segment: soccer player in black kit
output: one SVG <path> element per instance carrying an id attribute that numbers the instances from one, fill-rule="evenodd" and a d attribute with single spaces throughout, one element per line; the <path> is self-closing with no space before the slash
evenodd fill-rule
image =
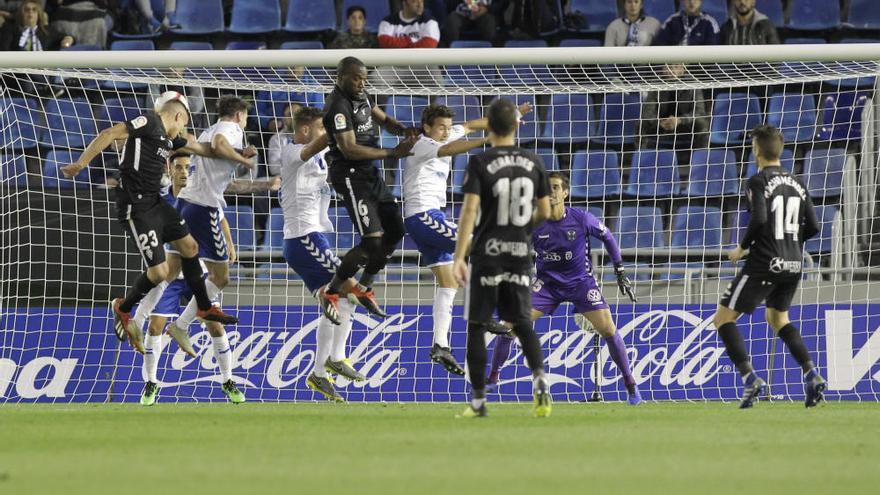
<path id="1" fill-rule="evenodd" d="M 164 92 L 157 104 L 158 112 L 150 112 L 104 130 L 90 143 L 76 162 L 61 168 L 64 174 L 70 178 L 87 166 L 92 159 L 117 140 L 126 140 L 119 167 L 121 180 L 116 190 L 117 210 L 122 226 L 134 241 L 147 266 L 147 270 L 139 276 L 124 298 L 115 298 L 112 303 L 115 334 L 122 341 L 127 333 L 131 345 L 144 354 L 144 344 L 133 337 L 136 333 L 131 327 L 131 310 L 144 296 L 169 275 L 163 243 L 169 242 L 181 255 L 181 268 L 185 279 L 198 303 L 198 315 L 200 319 L 233 325 L 237 319 L 224 313 L 212 304 L 208 296 L 198 255 L 198 245 L 189 232 L 185 222 L 171 204 L 160 198 L 161 180 L 166 170 L 169 154 L 178 149 L 206 156 L 214 156 L 209 149 L 185 132 L 189 119 L 189 108 L 185 97 L 173 91 Z"/>
<path id="2" fill-rule="evenodd" d="M 410 154 L 417 132 L 406 128 L 379 108 L 373 106 L 364 90 L 368 76 L 365 64 L 355 57 L 345 57 L 338 63 L 336 86 L 325 100 L 323 123 L 329 138 L 329 150 L 325 156 L 329 166 L 329 179 L 335 191 L 341 197 L 347 211 L 361 237 L 359 244 L 347 252 L 328 287 L 319 291 L 319 300 L 328 319 L 338 322 L 338 301 L 341 287 L 363 267 L 360 283 L 349 291 L 368 311 L 381 317 L 387 316 L 378 304 L 371 286 L 375 275 L 384 268 L 388 258 L 405 234 L 403 219 L 396 199 L 388 188 L 375 161 L 387 158 L 401 158 Z M 379 125 L 392 134 L 407 137 L 394 149 L 378 148 Z"/>
<path id="3" fill-rule="evenodd" d="M 822 400 L 827 384 L 819 374 L 797 328 L 790 323 L 788 311 L 800 281 L 804 242 L 818 233 L 820 228 L 812 202 L 804 185 L 780 166 L 780 156 L 783 149 L 783 139 L 780 131 L 773 126 L 761 125 L 752 131 L 753 149 L 759 169 L 758 173 L 748 180 L 747 191 L 751 215 L 747 230 L 740 243 L 727 257 L 735 263 L 748 254 L 743 269 L 727 288 L 720 301 L 713 321 L 728 354 L 742 376 L 744 387 L 740 408 L 751 408 L 756 399 L 767 391 L 767 383 L 756 374 L 751 364 L 744 341 L 736 326 L 736 320 L 741 313 L 751 313 L 762 301 L 766 301 L 766 320 L 785 344 L 804 372 L 806 407 L 812 407 Z"/>
<path id="4" fill-rule="evenodd" d="M 549 384 L 544 375 L 542 349 L 531 319 L 532 229 L 549 217 L 551 211 L 547 174 L 540 156 L 513 145 L 518 119 L 517 108 L 510 100 L 500 99 L 492 103 L 488 110 L 491 149 L 470 158 L 463 184 L 464 201 L 454 257 L 453 272 L 461 285 L 467 284 L 467 307 L 465 312 L 468 323 L 466 356 L 469 376 L 473 390 L 471 403 L 461 416 L 471 418 L 486 416 L 486 358 L 485 333 L 492 325 L 496 308 L 499 318 L 512 323 L 514 333 L 520 340 L 528 365 L 532 372 L 534 397 L 533 416 L 548 417 L 551 411 Z M 470 275 L 465 259 L 470 252 Z"/>

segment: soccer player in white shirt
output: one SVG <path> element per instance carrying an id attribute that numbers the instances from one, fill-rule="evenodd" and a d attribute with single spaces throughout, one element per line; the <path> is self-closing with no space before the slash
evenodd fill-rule
<path id="1" fill-rule="evenodd" d="M 322 123 L 323 111 L 317 108 L 304 106 L 294 117 L 294 141 L 281 149 L 281 201 L 284 217 L 284 257 L 290 267 L 301 276 L 307 288 L 317 296 L 333 278 L 340 261 L 331 248 L 324 234 L 334 230 L 328 214 L 332 190 L 327 182 L 328 166 L 324 156 L 327 151 L 328 139 Z M 346 297 L 340 297 L 337 311 L 331 306 L 330 317 L 321 315 L 317 334 L 317 344 L 314 369 L 307 379 L 307 386 L 331 400 L 342 401 L 327 373 L 334 373 L 355 381 L 364 381 L 365 377 L 353 368 L 346 356 L 346 345 L 352 324 L 353 305 Z M 343 293 L 357 284 L 353 277 L 342 286 Z"/>
<path id="2" fill-rule="evenodd" d="M 454 112 L 445 105 L 430 105 L 423 111 L 421 119 L 423 133 L 412 148 L 412 155 L 406 158 L 403 169 L 403 191 L 406 229 L 417 245 L 422 257 L 422 262 L 432 270 L 438 285 L 433 302 L 434 341 L 430 355 L 431 360 L 442 365 L 450 373 L 464 375 L 464 371 L 451 353 L 448 337 L 451 325 L 453 304 L 458 285 L 453 275 L 452 264 L 457 232 L 457 226 L 447 220 L 443 210 L 446 206 L 447 184 L 450 173 L 452 156 L 486 145 L 488 139 L 470 140 L 461 140 L 466 134 L 487 129 L 489 124 L 485 118 L 469 121 L 463 124 L 453 125 Z M 524 103 L 519 108 L 520 115 L 533 111 L 530 103 Z"/>

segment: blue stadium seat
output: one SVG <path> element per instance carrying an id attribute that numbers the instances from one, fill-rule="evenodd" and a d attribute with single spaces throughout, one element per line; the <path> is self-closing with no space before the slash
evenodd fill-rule
<path id="1" fill-rule="evenodd" d="M 536 149 L 532 150 L 541 158 L 544 163 L 545 170 L 550 171 L 558 171 L 560 168 L 559 159 L 554 149 L 545 147 L 541 147 Z"/>
<path id="2" fill-rule="evenodd" d="M 598 138 L 608 144 L 630 144 L 634 142 L 637 134 L 637 124 L 640 118 L 641 110 L 640 94 L 636 93 L 611 93 L 605 95 L 604 100 L 600 108 Z"/>
<path id="3" fill-rule="evenodd" d="M 672 217 L 671 246 L 675 248 L 705 248 L 709 250 L 715 249 L 720 250 L 722 246 L 721 240 L 722 226 L 722 213 L 717 207 L 685 206 L 679 208 Z"/>
<path id="4" fill-rule="evenodd" d="M 819 38 L 797 37 L 789 37 L 784 40 L 784 44 L 825 44 L 828 42 L 823 38 Z"/>
<path id="5" fill-rule="evenodd" d="M 732 223 L 729 228 L 729 237 L 727 245 L 729 249 L 737 246 L 747 230 L 750 217 L 750 212 L 745 209 L 741 209 L 732 212 Z M 743 202 L 742 207 L 746 206 Z"/>
<path id="6" fill-rule="evenodd" d="M 100 46 L 92 44 L 74 44 L 69 47 L 61 49 L 61 51 L 101 51 L 102 49 Z"/>
<path id="7" fill-rule="evenodd" d="M 624 262 L 623 267 L 625 268 L 627 276 L 631 281 L 648 281 L 652 279 L 653 266 L 649 264 L 637 262 L 636 263 Z M 609 287 L 611 286 L 607 284 L 616 282 L 616 276 L 610 267 L 604 269 L 602 272 L 602 281 Z M 610 259 L 606 256 L 607 263 L 610 263 Z"/>
<path id="8" fill-rule="evenodd" d="M 750 131 L 762 122 L 760 106 L 757 97 L 747 93 L 720 93 L 716 95 L 712 111 L 711 131 L 710 138 L 711 143 L 730 146 L 742 145 Z"/>
<path id="9" fill-rule="evenodd" d="M 794 170 L 794 160 L 793 151 L 788 148 L 783 148 L 780 161 L 782 167 L 792 173 Z M 753 153 L 750 153 L 749 160 L 746 172 L 746 179 L 751 177 L 757 173 L 757 164 Z"/>
<path id="10" fill-rule="evenodd" d="M 547 82 L 552 79 L 552 75 L 549 66 L 541 64 L 519 64 L 515 65 L 502 65 L 498 66 L 499 78 L 506 84 L 513 86 L 532 86 Z M 505 47 L 510 48 L 533 48 L 548 47 L 546 41 L 542 40 L 511 40 L 505 43 Z"/>
<path id="11" fill-rule="evenodd" d="M 880 28 L 880 9 L 876 0 L 850 0 L 849 24 L 858 29 L 876 30 Z"/>
<path id="12" fill-rule="evenodd" d="M 267 45 L 265 41 L 251 40 L 234 40 L 228 42 L 225 48 L 227 50 L 257 50 L 266 49 Z"/>
<path id="13" fill-rule="evenodd" d="M 156 49 L 153 41 L 149 39 L 130 39 L 128 40 L 116 40 L 111 43 L 111 50 L 148 51 Z"/>
<path id="14" fill-rule="evenodd" d="M 279 251 L 283 250 L 284 240 L 284 231 L 283 233 L 284 221 L 283 210 L 280 208 L 272 208 L 269 215 L 269 219 L 267 223 L 267 230 L 263 244 L 262 249 L 267 250 Z"/>
<path id="15" fill-rule="evenodd" d="M 461 189 L 463 182 L 467 165 L 470 155 L 466 154 L 458 155 L 453 159 L 453 164 L 451 172 L 452 190 L 454 194 L 461 194 Z"/>
<path id="16" fill-rule="evenodd" d="M 862 37 L 858 37 L 854 38 L 844 38 L 838 41 L 842 44 L 850 44 L 871 43 L 880 43 L 880 39 L 874 37 L 870 38 Z"/>
<path id="17" fill-rule="evenodd" d="M 604 211 L 602 207 L 594 206 L 589 206 L 587 209 L 588 212 L 592 214 L 598 219 L 604 223 Z"/>
<path id="18" fill-rule="evenodd" d="M 335 232 L 326 234 L 329 243 L 332 248 L 342 250 L 349 249 L 356 245 L 358 236 L 357 231 L 350 218 L 345 208 L 341 207 L 331 208 L 329 212 L 329 216 L 331 220 L 335 225 Z"/>
<path id="19" fill-rule="evenodd" d="M 571 168 L 571 198 L 576 199 L 586 199 L 591 200 L 621 195 L 621 179 L 618 154 L 612 151 L 581 151 L 573 154 Z"/>
<path id="20" fill-rule="evenodd" d="M 621 248 L 661 248 L 665 246 L 663 231 L 663 226 L 660 209 L 655 207 L 639 207 L 625 206 L 620 209 L 618 226 L 614 231 Z"/>
<path id="21" fill-rule="evenodd" d="M 344 0 L 342 10 L 342 28 L 346 25 L 345 13 L 350 6 L 358 5 L 364 8 L 366 12 L 366 30 L 374 33 L 378 31 L 378 27 L 381 21 L 391 13 L 388 0 Z"/>
<path id="22" fill-rule="evenodd" d="M 211 42 L 195 41 L 175 41 L 171 43 L 169 48 L 172 50 L 213 50 L 213 45 Z"/>
<path id="23" fill-rule="evenodd" d="M 847 160 L 847 153 L 845 148 L 832 148 L 828 149 L 816 150 L 808 152 L 804 159 L 804 169 L 802 178 L 812 198 L 820 198 L 837 197 L 841 195 L 844 168 Z"/>
<path id="24" fill-rule="evenodd" d="M 773 23 L 775 27 L 779 28 L 784 26 L 784 14 L 782 0 L 758 0 L 756 4 L 756 9 L 767 16 Z"/>
<path id="25" fill-rule="evenodd" d="M 544 123 L 538 121 L 539 115 L 537 110 L 523 117 L 521 124 L 517 128 L 517 140 L 520 146 L 526 146 L 527 143 L 533 143 L 539 140 L 541 136 Z M 520 94 L 512 97 L 506 95 L 502 97 L 511 100 L 518 106 L 524 103 L 529 102 L 536 108 L 537 96 L 533 95 Z"/>
<path id="26" fill-rule="evenodd" d="M 590 127 L 593 120 L 589 96 L 582 94 L 554 94 L 551 98 L 548 120 L 544 127 L 543 138 L 556 143 L 586 143 L 592 134 Z"/>
<path id="27" fill-rule="evenodd" d="M 615 2 L 610 2 L 606 0 L 571 0 L 569 6 L 570 12 L 579 12 L 584 16 L 588 24 L 576 31 L 580 32 L 600 32 L 604 31 L 608 24 L 617 17 L 617 7 Z"/>
<path id="28" fill-rule="evenodd" d="M 139 116 L 142 112 L 140 103 L 137 98 L 131 97 L 125 98 L 113 98 L 105 100 L 105 105 L 101 108 L 98 118 L 98 125 L 100 129 L 104 129 L 118 123 L 131 120 Z"/>
<path id="29" fill-rule="evenodd" d="M 814 207 L 821 226 L 820 233 L 805 242 L 804 248 L 807 253 L 814 254 L 829 253 L 832 249 L 833 241 L 832 232 L 833 222 L 839 211 L 837 205 L 818 205 Z"/>
<path id="30" fill-rule="evenodd" d="M 229 206 L 224 209 L 224 214 L 229 225 L 234 243 L 237 251 L 250 251 L 255 249 L 255 235 L 254 212 L 252 208 L 248 206 Z"/>
<path id="31" fill-rule="evenodd" d="M 446 68 L 445 84 L 464 88 L 489 86 L 493 84 L 498 77 L 496 65 L 448 65 Z M 457 40 L 450 44 L 450 49 L 479 48 L 491 48 L 491 43 L 486 41 Z"/>
<path id="32" fill-rule="evenodd" d="M 839 93 L 833 93 L 825 95 L 822 100 L 821 122 L 817 136 L 818 140 L 837 141 L 861 138 L 861 127 L 863 110 L 868 100 L 869 93 L 865 92 L 848 91 Z"/>
<path id="33" fill-rule="evenodd" d="M 568 39 L 564 39 L 559 42 L 559 47 L 597 47 L 602 46 L 602 41 L 596 39 L 570 38 Z"/>
<path id="34" fill-rule="evenodd" d="M 28 184 L 28 179 L 26 162 L 24 154 L 17 153 L 14 155 L 8 155 L 0 156 L 0 184 L 8 188 L 13 188 L 17 186 L 21 189 L 25 189 Z"/>
<path id="35" fill-rule="evenodd" d="M 259 122 L 261 129 L 265 129 L 271 119 L 283 119 L 285 107 L 291 103 L 299 103 L 302 105 L 307 105 L 307 99 L 304 93 L 281 91 L 267 91 L 258 91 L 255 95 L 255 102 L 254 115 Z"/>
<path id="36" fill-rule="evenodd" d="M 794 143 L 810 141 L 815 137 L 817 116 L 815 98 L 811 95 L 781 93 L 770 96 L 768 105 L 767 118 L 767 123 L 780 129 L 786 143 Z"/>
<path id="37" fill-rule="evenodd" d="M 47 188 L 90 188 L 90 174 L 88 168 L 82 169 L 73 179 L 68 179 L 61 173 L 60 168 L 74 162 L 79 157 L 80 152 L 72 153 L 68 151 L 53 151 L 49 152 L 44 162 L 43 175 L 43 185 Z"/>
<path id="38" fill-rule="evenodd" d="M 837 27 L 840 23 L 840 8 L 837 2 L 825 0 L 797 0 L 795 5 L 791 10 L 790 28 L 804 30 L 822 30 Z"/>
<path id="39" fill-rule="evenodd" d="M 275 32 L 280 30 L 280 5 L 278 0 L 249 0 L 233 2 L 229 30 L 230 32 L 240 34 L 263 34 Z"/>
<path id="40" fill-rule="evenodd" d="M 287 8 L 287 18 L 283 30 L 290 32 L 303 33 L 335 30 L 337 22 L 334 2 L 329 2 L 325 0 L 297 0 L 297 8 Z"/>
<path id="41" fill-rule="evenodd" d="M 687 195 L 693 197 L 706 197 L 729 196 L 739 194 L 740 183 L 736 166 L 736 160 L 732 151 L 721 149 L 698 149 L 692 153 L 690 165 L 690 173 L 686 190 Z"/>
<path id="42" fill-rule="evenodd" d="M 37 144 L 37 129 L 43 126 L 41 113 L 37 109 L 37 101 L 21 98 L 0 98 L 0 132 L 0 148 L 29 149 L 34 148 Z"/>
<path id="43" fill-rule="evenodd" d="M 434 102 L 439 105 L 445 105 L 455 112 L 454 123 L 463 123 L 467 121 L 479 119 L 483 117 L 483 109 L 478 97 L 474 96 L 450 95 L 438 97 Z"/>
<path id="44" fill-rule="evenodd" d="M 280 49 L 299 50 L 307 49 L 310 50 L 317 50 L 324 49 L 324 45 L 321 41 L 313 40 L 307 41 L 288 41 L 284 42 L 280 45 Z"/>
<path id="45" fill-rule="evenodd" d="M 728 17 L 727 0 L 703 0 L 701 9 L 703 13 L 707 14 L 714 18 L 718 22 L 719 27 L 725 23 Z"/>
<path id="46" fill-rule="evenodd" d="M 456 49 L 465 48 L 492 48 L 492 43 L 488 41 L 478 40 L 455 40 L 450 44 L 450 48 Z"/>
<path id="47" fill-rule="evenodd" d="M 675 152 L 671 150 L 647 150 L 643 149 L 635 152 L 633 157 L 628 184 L 625 191 L 626 195 L 637 198 L 669 198 L 679 193 L 678 165 Z"/>
<path id="48" fill-rule="evenodd" d="M 429 103 L 428 99 L 420 97 L 400 96 L 395 95 L 390 97 L 385 105 L 385 112 L 390 116 L 396 119 L 407 127 L 413 127 L 420 128 L 421 117 L 423 110 L 427 107 Z"/>
<path id="49" fill-rule="evenodd" d="M 541 39 L 534 40 L 509 40 L 505 42 L 504 47 L 507 48 L 536 48 L 547 47 L 548 45 L 546 41 Z"/>
<path id="50" fill-rule="evenodd" d="M 178 0 L 177 7 L 174 18 L 174 22 L 181 27 L 172 30 L 172 32 L 180 34 L 211 34 L 225 31 L 222 0 Z"/>
<path id="51" fill-rule="evenodd" d="M 97 128 L 90 104 L 87 100 L 79 98 L 75 99 L 60 99 L 49 99 L 46 103 L 46 114 L 47 128 L 42 130 L 39 140 L 41 145 L 56 148 L 84 148 L 97 134 Z"/>
<path id="52" fill-rule="evenodd" d="M 673 0 L 644 0 L 643 6 L 644 11 L 647 16 L 655 17 L 661 24 L 675 12 L 675 6 Z"/>

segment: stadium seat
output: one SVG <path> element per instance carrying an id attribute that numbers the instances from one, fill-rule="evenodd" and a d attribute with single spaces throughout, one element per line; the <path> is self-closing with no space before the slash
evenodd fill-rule
<path id="1" fill-rule="evenodd" d="M 592 134 L 590 127 L 593 121 L 589 96 L 582 94 L 553 94 L 551 98 L 548 120 L 544 127 L 543 139 L 557 143 L 586 143 Z"/>
<path id="2" fill-rule="evenodd" d="M 329 212 L 329 216 L 331 220 L 335 225 L 335 232 L 327 234 L 328 241 L 331 247 L 335 249 L 349 249 L 356 245 L 358 233 L 345 208 L 341 207 L 331 208 Z"/>
<path id="3" fill-rule="evenodd" d="M 96 124 L 89 101 L 82 99 L 68 99 L 61 98 L 46 100 L 46 116 L 47 128 L 42 130 L 39 141 L 41 145 L 56 148 L 84 148 L 97 134 Z"/>
<path id="4" fill-rule="evenodd" d="M 79 157 L 80 152 L 72 153 L 68 151 L 53 151 L 49 152 L 44 162 L 43 175 L 43 185 L 47 188 L 88 188 L 91 186 L 90 181 L 90 169 L 86 168 L 80 171 L 73 179 L 65 178 L 59 168 L 71 164 Z"/>
<path id="5" fill-rule="evenodd" d="M 850 7 L 848 20 L 850 25 L 857 29 L 876 30 L 880 29 L 880 9 L 876 0 L 850 0 Z"/>
<path id="6" fill-rule="evenodd" d="M 559 42 L 559 47 L 597 47 L 602 46 L 602 41 L 596 39 L 570 38 L 568 39 L 564 39 Z"/>
<path id="7" fill-rule="evenodd" d="M 605 95 L 604 100 L 600 108 L 598 138 L 608 144 L 630 144 L 634 142 L 637 134 L 637 126 L 641 113 L 641 102 L 639 93 L 610 93 Z"/>
<path id="8" fill-rule="evenodd" d="M 224 214 L 229 225 L 234 243 L 237 251 L 250 251 L 255 249 L 255 235 L 254 212 L 252 208 L 248 206 L 229 206 L 224 209 Z"/>
<path id="9" fill-rule="evenodd" d="M 142 112 L 141 106 L 137 98 L 128 97 L 119 99 L 115 98 L 107 99 L 104 106 L 100 110 L 98 118 L 98 127 L 102 130 L 111 126 L 117 123 L 131 120 L 139 116 Z"/>
<path id="10" fill-rule="evenodd" d="M 653 269 L 652 265 L 645 263 L 638 263 L 624 262 L 623 266 L 626 271 L 627 277 L 632 281 L 648 281 L 652 279 L 652 273 Z M 609 284 L 616 282 L 616 276 L 613 270 L 609 267 L 602 270 L 602 279 L 606 286 L 610 286 Z M 606 257 L 607 263 L 610 263 L 610 259 Z"/>
<path id="11" fill-rule="evenodd" d="M 850 91 L 825 95 L 822 100 L 821 122 L 817 136 L 818 140 L 837 141 L 861 138 L 862 116 L 863 110 L 868 100 L 868 93 L 864 92 Z"/>
<path id="12" fill-rule="evenodd" d="M 727 0 L 703 0 L 701 8 L 702 12 L 709 15 L 715 19 L 720 27 L 725 23 L 728 17 Z"/>
<path id="13" fill-rule="evenodd" d="M 28 176 L 25 156 L 19 152 L 14 155 L 6 155 L 0 156 L 0 183 L 3 187 L 10 188 L 17 186 L 23 190 L 28 184 Z"/>
<path id="14" fill-rule="evenodd" d="M 453 194 L 460 195 L 461 193 L 461 189 L 463 182 L 467 165 L 470 155 L 468 154 L 454 156 L 451 173 L 452 187 Z"/>
<path id="15" fill-rule="evenodd" d="M 423 110 L 427 107 L 429 103 L 428 99 L 420 97 L 400 96 L 395 95 L 390 97 L 384 107 L 387 114 L 399 121 L 407 127 L 413 127 L 420 128 L 421 117 Z"/>
<path id="16" fill-rule="evenodd" d="M 182 34 L 211 34 L 225 31 L 222 0 L 178 0 L 174 21 L 179 27 L 171 30 L 173 33 Z"/>
<path id="17" fill-rule="evenodd" d="M 838 3 L 834 1 L 822 0 L 797 0 L 796 4 L 791 10 L 791 17 L 789 27 L 793 29 L 806 30 L 822 30 L 836 27 L 840 25 L 840 8 Z"/>
<path id="18" fill-rule="evenodd" d="M 583 199 L 592 200 L 621 195 L 621 178 L 617 152 L 611 151 L 582 151 L 574 154 L 572 158 L 571 171 L 571 198 L 576 199 Z"/>
<path id="19" fill-rule="evenodd" d="M 266 49 L 267 45 L 265 41 L 251 40 L 234 40 L 228 42 L 225 48 L 227 50 L 257 50 Z"/>
<path id="20" fill-rule="evenodd" d="M 759 101 L 755 96 L 747 93 L 729 93 L 723 92 L 716 95 L 712 111 L 710 142 L 714 144 L 733 146 L 742 145 L 751 129 L 760 124 L 762 119 Z"/>
<path id="21" fill-rule="evenodd" d="M 280 49 L 297 50 L 317 50 L 324 49 L 324 45 L 321 41 L 313 40 L 308 41 L 288 41 L 284 42 L 280 45 Z"/>
<path id="22" fill-rule="evenodd" d="M 673 0 L 644 0 L 643 5 L 643 9 L 646 15 L 658 19 L 662 26 L 666 19 L 675 13 L 675 6 Z"/>
<path id="23" fill-rule="evenodd" d="M 756 8 L 759 12 L 764 14 L 771 20 L 775 27 L 779 28 L 783 27 L 785 23 L 783 7 L 783 3 L 782 0 L 757 0 Z"/>
<path id="24" fill-rule="evenodd" d="M 604 223 L 604 212 L 603 208 L 596 206 L 589 206 L 587 209 L 588 212 L 592 214 L 598 219 Z"/>
<path id="25" fill-rule="evenodd" d="M 254 116 L 258 121 L 261 129 L 265 129 L 271 119 L 283 119 L 285 107 L 291 103 L 299 103 L 302 105 L 307 105 L 307 98 L 304 93 L 281 91 L 264 91 L 256 92 L 255 99 Z"/>
<path id="26" fill-rule="evenodd" d="M 832 234 L 833 230 L 833 223 L 839 212 L 837 205 L 815 205 L 816 214 L 820 224 L 820 233 L 810 239 L 806 240 L 804 248 L 807 253 L 814 254 L 828 253 L 832 250 L 833 240 Z"/>
<path id="27" fill-rule="evenodd" d="M 825 44 L 828 42 L 823 38 L 818 38 L 796 37 L 789 37 L 784 40 L 784 44 Z"/>
<path id="28" fill-rule="evenodd" d="M 367 31 L 374 33 L 378 32 L 378 27 L 381 21 L 391 13 L 388 0 L 344 0 L 341 11 L 342 15 L 342 27 L 346 25 L 345 13 L 349 7 L 356 5 L 363 7 L 367 13 L 366 18 L 366 27 Z"/>
<path id="29" fill-rule="evenodd" d="M 663 226 L 660 209 L 656 207 L 641 207 L 625 206 L 620 209 L 618 226 L 614 231 L 621 248 L 660 248 L 665 246 L 663 232 Z"/>
<path id="30" fill-rule="evenodd" d="M 808 152 L 804 159 L 804 170 L 801 178 L 805 184 L 812 198 L 822 198 L 837 197 L 841 195 L 844 168 L 847 160 L 847 153 L 845 148 L 831 148 L 829 149 L 815 150 Z"/>
<path id="31" fill-rule="evenodd" d="M 304 33 L 335 30 L 337 24 L 335 7 L 334 2 L 328 2 L 325 0 L 297 0 L 297 8 L 287 8 L 287 18 L 283 29 L 289 32 Z"/>
<path id="32" fill-rule="evenodd" d="M 794 160 L 793 151 L 788 148 L 783 148 L 780 161 L 782 167 L 792 173 L 794 172 Z M 746 172 L 746 179 L 751 177 L 757 173 L 757 164 L 753 153 L 750 153 L 749 160 Z"/>
<path id="33" fill-rule="evenodd" d="M 583 15 L 588 23 L 575 31 L 582 32 L 603 32 L 610 22 L 614 20 L 617 16 L 617 7 L 615 3 L 604 0 L 571 0 L 569 4 L 569 9 L 572 13 L 579 12 Z"/>
<path id="34" fill-rule="evenodd" d="M 239 1 L 233 2 L 229 30 L 230 32 L 240 34 L 266 34 L 281 30 L 280 19 L 281 14 L 279 0 L 249 0 L 247 1 Z"/>
<path id="35" fill-rule="evenodd" d="M 498 77 L 496 65 L 448 65 L 446 68 L 445 84 L 465 88 L 491 86 Z M 479 48 L 491 48 L 491 43 L 486 41 L 457 40 L 450 44 L 450 49 Z"/>
<path id="36" fill-rule="evenodd" d="M 454 49 L 471 48 L 492 48 L 492 43 L 488 41 L 476 40 L 455 40 L 450 44 L 450 48 Z"/>
<path id="37" fill-rule="evenodd" d="M 541 64 L 519 64 L 515 65 L 502 65 L 498 66 L 499 78 L 509 85 L 514 86 L 533 86 L 548 82 L 552 79 L 552 75 L 549 66 Z M 506 48 L 533 48 L 548 47 L 546 41 L 542 40 L 510 40 L 505 45 Z"/>
<path id="38" fill-rule="evenodd" d="M 503 98 L 510 99 L 518 106 L 527 102 L 531 103 L 536 110 L 525 116 L 524 116 L 516 131 L 518 144 L 528 148 L 527 143 L 534 143 L 540 139 L 544 123 L 538 121 L 539 113 L 537 110 L 537 95 L 530 95 L 522 94 L 513 97 L 507 96 Z"/>
<path id="39" fill-rule="evenodd" d="M 704 248 L 708 250 L 720 250 L 722 246 L 721 240 L 722 226 L 722 213 L 717 207 L 685 206 L 679 208 L 674 214 L 672 218 L 671 246 L 675 248 Z"/>
<path id="40" fill-rule="evenodd" d="M 655 274 L 659 275 L 659 279 L 668 281 L 683 280 L 685 279 L 685 273 L 681 272 L 673 272 L 673 269 L 689 269 L 694 270 L 698 274 L 695 276 L 699 277 L 700 270 L 705 267 L 705 263 L 689 262 L 676 262 L 663 265 L 655 265 Z"/>
<path id="41" fill-rule="evenodd" d="M 111 43 L 111 50 L 148 51 L 156 49 L 153 41 L 149 39 L 130 39 L 128 40 L 116 40 Z"/>
<path id="42" fill-rule="evenodd" d="M 553 148 L 541 147 L 530 151 L 534 151 L 542 160 L 546 171 L 558 171 L 560 168 L 560 163 L 556 152 Z"/>
<path id="43" fill-rule="evenodd" d="M 507 48 L 538 48 L 547 47 L 548 45 L 546 41 L 541 39 L 534 40 L 509 40 L 505 42 L 504 47 Z"/>
<path id="44" fill-rule="evenodd" d="M 679 193 L 678 165 L 675 152 L 670 150 L 648 150 L 642 149 L 635 152 L 633 157 L 628 184 L 625 191 L 626 195 L 636 198 L 669 198 Z"/>
<path id="45" fill-rule="evenodd" d="M 770 96 L 768 104 L 767 123 L 781 129 L 786 144 L 811 141 L 815 135 L 817 116 L 815 98 L 811 95 L 781 93 Z"/>
<path id="46" fill-rule="evenodd" d="M 690 165 L 690 172 L 685 195 L 692 197 L 707 197 L 730 196 L 739 194 L 740 183 L 736 165 L 736 160 L 732 151 L 721 149 L 698 149 L 692 153 Z"/>
<path id="47" fill-rule="evenodd" d="M 74 44 L 69 47 L 61 49 L 61 51 L 100 51 L 103 49 L 99 46 L 94 44 Z"/>
<path id="48" fill-rule="evenodd" d="M 284 231 L 283 233 L 284 221 L 283 210 L 280 208 L 272 208 L 269 215 L 269 219 L 267 223 L 267 229 L 263 244 L 262 249 L 266 250 L 279 251 L 283 250 L 284 240 Z"/>
<path id="49" fill-rule="evenodd" d="M 29 149 L 34 148 L 37 144 L 37 129 L 43 127 L 41 114 L 37 108 L 37 101 L 21 98 L 0 98 L 0 138 L 0 148 Z"/>
<path id="50" fill-rule="evenodd" d="M 483 117 L 483 109 L 478 96 L 447 95 L 438 97 L 434 103 L 440 105 L 445 105 L 455 112 L 454 123 L 463 123 L 467 121 L 479 119 Z"/>
<path id="51" fill-rule="evenodd" d="M 172 50 L 213 50 L 213 45 L 211 42 L 193 41 L 175 41 L 171 43 L 169 48 Z"/>

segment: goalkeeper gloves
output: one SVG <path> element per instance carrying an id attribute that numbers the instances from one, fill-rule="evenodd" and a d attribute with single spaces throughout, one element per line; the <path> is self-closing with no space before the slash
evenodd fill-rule
<path id="1" fill-rule="evenodd" d="M 615 263 L 614 270 L 619 288 L 622 295 L 628 296 L 633 303 L 637 302 L 633 289 L 631 281 L 628 278 L 625 273 L 625 269 L 621 263 Z"/>

